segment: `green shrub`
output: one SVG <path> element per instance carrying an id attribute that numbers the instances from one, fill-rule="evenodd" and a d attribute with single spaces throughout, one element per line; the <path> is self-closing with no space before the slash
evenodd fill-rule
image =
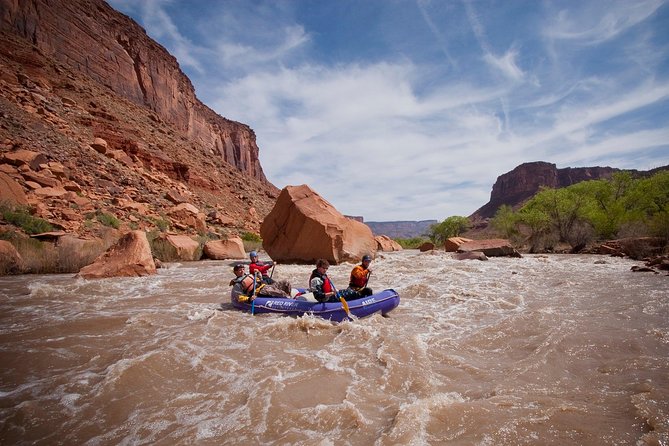
<path id="1" fill-rule="evenodd" d="M 243 232 L 240 237 L 243 241 L 254 242 L 262 243 L 262 238 L 258 234 L 250 232 Z"/>
<path id="2" fill-rule="evenodd" d="M 46 220 L 31 215 L 29 209 L 22 207 L 13 208 L 4 204 L 1 208 L 2 210 L 2 218 L 8 223 L 21 229 L 28 234 L 36 234 L 53 231 L 54 227 Z"/>
<path id="3" fill-rule="evenodd" d="M 104 225 L 116 229 L 120 228 L 120 222 L 114 215 L 107 213 L 103 212 L 99 212 L 96 216 L 97 220 Z"/>
<path id="4" fill-rule="evenodd" d="M 393 239 L 404 249 L 418 249 L 421 245 L 427 241 L 427 239 L 423 237 L 414 237 L 412 238 L 399 238 Z"/>
<path id="5" fill-rule="evenodd" d="M 170 224 L 169 220 L 165 219 L 164 217 L 158 218 L 150 217 L 146 217 L 146 220 L 150 222 L 155 226 L 157 227 L 160 232 L 164 232 L 168 230 L 170 228 Z"/>

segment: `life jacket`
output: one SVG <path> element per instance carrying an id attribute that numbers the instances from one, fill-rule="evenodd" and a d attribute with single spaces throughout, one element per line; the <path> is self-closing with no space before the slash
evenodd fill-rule
<path id="1" fill-rule="evenodd" d="M 311 275 L 309 279 L 309 284 L 311 284 L 312 279 L 316 277 L 320 278 L 323 282 L 323 293 L 327 293 L 335 291 L 334 290 L 332 284 L 328 276 L 324 274 L 320 274 L 316 268 L 315 270 L 313 270 Z"/>
<path id="2" fill-rule="evenodd" d="M 363 288 L 367 285 L 368 271 L 361 265 L 357 265 L 351 273 L 349 287 L 359 289 Z"/>
<path id="3" fill-rule="evenodd" d="M 243 293 L 249 296 L 253 295 L 254 287 L 254 282 L 253 275 L 247 274 L 235 280 L 240 283 Z M 262 283 L 256 278 L 255 293 L 256 291 L 256 295 L 260 289 L 265 285 Z"/>

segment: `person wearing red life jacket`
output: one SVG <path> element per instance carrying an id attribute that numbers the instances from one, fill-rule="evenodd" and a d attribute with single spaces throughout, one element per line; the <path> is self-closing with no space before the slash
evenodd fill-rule
<path id="1" fill-rule="evenodd" d="M 356 299 L 360 297 L 358 293 L 350 292 L 347 290 L 337 291 L 331 280 L 327 275 L 327 271 L 329 268 L 329 262 L 324 259 L 320 259 L 317 261 L 316 268 L 312 272 L 309 281 L 309 289 L 313 294 L 315 299 L 320 302 L 339 302 L 341 296 L 346 300 Z"/>
<path id="2" fill-rule="evenodd" d="M 268 275 L 268 271 L 274 266 L 274 262 L 265 262 L 259 261 L 257 251 L 251 251 L 249 255 L 251 262 L 249 266 L 250 273 L 254 274 L 258 271 L 262 276 L 262 281 L 267 284 L 273 284 L 274 280 Z"/>

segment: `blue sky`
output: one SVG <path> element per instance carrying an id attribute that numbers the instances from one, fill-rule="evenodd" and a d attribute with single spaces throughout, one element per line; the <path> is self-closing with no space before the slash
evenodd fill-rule
<path id="1" fill-rule="evenodd" d="M 133 18 L 174 56 L 194 84 L 198 98 L 224 117 L 248 124 L 256 133 L 261 163 L 268 179 L 279 188 L 306 183 L 346 215 L 361 215 L 368 221 L 443 219 L 453 215 L 468 216 L 487 202 L 496 177 L 525 162 L 544 161 L 564 167 L 606 166 L 644 170 L 669 164 L 669 0 L 555 0 L 293 0 L 287 1 L 215 0 L 108 0 L 111 6 Z"/>

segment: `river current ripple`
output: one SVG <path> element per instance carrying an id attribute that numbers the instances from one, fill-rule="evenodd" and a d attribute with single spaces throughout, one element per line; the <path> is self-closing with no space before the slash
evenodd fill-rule
<path id="1" fill-rule="evenodd" d="M 0 444 L 155 444 L 434 445 L 438 444 L 519 445 L 669 445 L 669 277 L 629 271 L 637 263 L 626 259 L 584 255 L 528 255 L 521 259 L 492 258 L 488 261 L 454 261 L 448 253 L 408 251 L 382 254 L 372 263 L 371 288 L 394 288 L 401 295 L 401 305 L 386 317 L 379 316 L 337 324 L 311 317 L 255 316 L 234 310 L 229 303 L 230 261 L 169 264 L 155 276 L 86 281 L 70 275 L 0 277 Z M 304 287 L 312 267 L 303 265 L 277 265 L 274 277 Z M 345 287 L 351 263 L 329 268 L 336 285 Z"/>

